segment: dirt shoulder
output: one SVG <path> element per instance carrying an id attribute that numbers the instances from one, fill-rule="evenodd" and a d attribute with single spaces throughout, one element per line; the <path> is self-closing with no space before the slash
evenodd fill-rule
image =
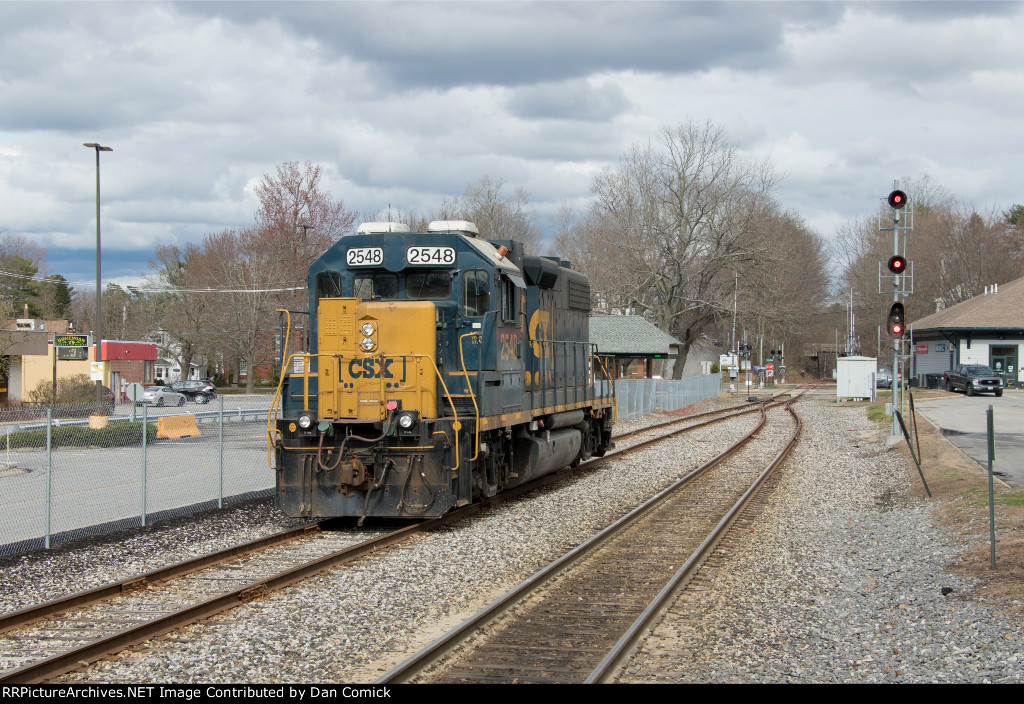
<path id="1" fill-rule="evenodd" d="M 1004 612 L 1024 615 L 1024 490 L 1010 488 L 997 479 L 994 483 L 996 543 L 995 552 L 995 569 L 991 565 L 991 551 L 987 472 L 939 433 L 937 429 L 922 416 L 917 416 L 917 435 L 919 439 L 921 468 L 932 496 L 928 499 L 905 441 L 898 448 L 906 457 L 913 473 L 915 495 L 934 506 L 936 525 L 965 548 L 958 562 L 950 566 L 950 571 L 971 576 L 981 581 L 972 596 Z M 915 400 L 925 400 L 943 391 L 915 391 Z M 872 404 L 867 411 L 878 414 L 878 404 Z M 887 416 L 881 423 L 888 427 L 889 421 Z"/>

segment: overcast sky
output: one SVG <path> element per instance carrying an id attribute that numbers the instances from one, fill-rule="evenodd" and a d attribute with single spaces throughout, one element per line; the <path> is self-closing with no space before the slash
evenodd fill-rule
<path id="1" fill-rule="evenodd" d="M 1024 9 L 1019 3 L 947 2 L 824 3 L 756 2 L 414 2 L 121 2 L 0 2 L 0 234 L 23 234 L 49 249 L 49 267 L 83 290 L 95 282 L 95 153 L 81 145 L 93 141 L 114 148 L 102 157 L 103 281 L 127 282 L 144 273 L 154 244 L 201 240 L 204 234 L 251 223 L 256 208 L 251 186 L 280 162 L 310 160 L 326 168 L 325 188 L 360 214 L 395 206 L 423 215 L 485 174 L 527 189 L 544 231 L 560 202 L 586 203 L 594 174 L 614 164 L 631 143 L 656 138 L 659 127 L 691 119 L 717 122 L 750 157 L 770 155 L 785 177 L 776 195 L 826 238 L 843 222 L 872 212 L 897 178 L 927 175 L 982 211 L 1024 202 L 1024 131 L 1016 121 L 1024 112 Z"/>

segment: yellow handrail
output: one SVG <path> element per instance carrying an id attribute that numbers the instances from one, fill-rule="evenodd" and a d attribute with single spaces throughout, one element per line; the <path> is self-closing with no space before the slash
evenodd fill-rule
<path id="1" fill-rule="evenodd" d="M 474 405 L 475 419 L 474 452 L 471 462 L 477 459 L 479 452 L 479 437 L 480 415 L 478 407 L 469 377 L 464 358 L 463 341 L 465 337 L 472 336 L 482 337 L 482 333 L 478 332 L 471 332 L 462 335 L 459 339 L 459 345 L 460 359 L 462 370 L 470 397 Z"/>

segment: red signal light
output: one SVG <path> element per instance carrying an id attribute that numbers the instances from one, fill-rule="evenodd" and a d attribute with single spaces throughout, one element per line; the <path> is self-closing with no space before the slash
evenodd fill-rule
<path id="1" fill-rule="evenodd" d="M 892 273 L 897 274 L 904 272 L 907 266 L 907 260 L 903 257 L 899 255 L 893 255 L 888 261 L 888 268 Z"/>
<path id="2" fill-rule="evenodd" d="M 888 197 L 888 202 L 889 206 L 895 209 L 902 209 L 906 204 L 908 199 L 906 193 L 900 190 L 893 190 Z"/>
<path id="3" fill-rule="evenodd" d="M 890 335 L 895 338 L 903 335 L 905 328 L 905 313 L 903 304 L 895 301 L 890 308 L 887 323 L 887 327 Z"/>

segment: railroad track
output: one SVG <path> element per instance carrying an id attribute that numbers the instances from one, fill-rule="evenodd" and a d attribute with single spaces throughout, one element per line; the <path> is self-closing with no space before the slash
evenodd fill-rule
<path id="1" fill-rule="evenodd" d="M 554 474 L 484 503 L 474 505 L 435 520 L 425 521 L 367 540 L 353 539 L 352 534 L 334 534 L 315 524 L 166 567 L 136 577 L 0 616 L 0 683 L 24 683 L 43 682 L 160 635 L 207 618 L 331 568 L 455 521 L 525 492 L 565 478 Z M 624 454 L 685 431 L 758 410 L 759 405 L 748 405 L 683 417 L 616 437 L 617 441 L 630 440 L 634 445 L 578 467 L 576 471 L 589 471 Z"/>
<path id="2" fill-rule="evenodd" d="M 729 449 L 539 573 L 435 643 L 384 675 L 377 683 L 414 682 L 459 683 L 549 683 L 609 681 L 670 600 L 678 593 L 795 443 L 799 435 L 800 421 L 789 404 L 773 411 L 771 424 L 764 422 Z"/>

